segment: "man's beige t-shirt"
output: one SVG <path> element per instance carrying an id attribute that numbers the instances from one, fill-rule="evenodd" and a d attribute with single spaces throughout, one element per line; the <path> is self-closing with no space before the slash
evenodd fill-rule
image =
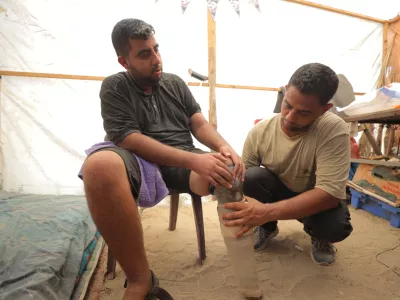
<path id="1" fill-rule="evenodd" d="M 346 199 L 346 183 L 349 175 L 350 161 L 350 139 L 348 127 L 344 120 L 332 113 L 326 112 L 314 122 L 307 132 L 289 138 L 281 129 L 281 114 L 277 115 L 271 119 L 262 121 L 256 124 L 250 131 L 245 142 L 242 158 L 247 168 L 261 165 L 273 172 L 292 192 L 301 193 L 314 188 L 321 189 L 333 196 L 342 199 Z"/>

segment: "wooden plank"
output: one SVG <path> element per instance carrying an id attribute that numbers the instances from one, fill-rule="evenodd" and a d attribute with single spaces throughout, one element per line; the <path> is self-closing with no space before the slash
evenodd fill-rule
<path id="1" fill-rule="evenodd" d="M 269 91 L 280 91 L 281 89 L 276 87 L 272 87 L 254 86 L 241 85 L 233 84 L 222 84 L 216 83 L 215 86 L 217 88 L 222 88 L 239 89 L 250 90 Z M 194 82 L 188 82 L 188 86 L 198 86 L 209 87 L 209 83 L 205 82 L 204 83 Z M 360 92 L 356 92 L 353 94 L 358 95 L 365 95 L 365 93 Z"/>
<path id="2" fill-rule="evenodd" d="M 379 166 L 368 164 L 359 164 L 355 173 L 351 181 L 356 184 L 362 188 L 380 196 L 391 202 L 395 205 L 400 205 L 400 182 L 398 182 L 398 173 L 390 167 L 384 166 Z"/>
<path id="3" fill-rule="evenodd" d="M 382 61 L 381 72 L 383 72 L 383 78 L 385 78 L 386 78 L 386 73 L 385 60 L 387 52 L 388 45 L 387 41 L 389 24 L 388 22 L 385 22 L 383 28 L 383 34 L 382 39 L 383 37 L 382 54 Z M 386 83 L 385 81 L 387 80 L 384 79 L 383 81 L 384 85 Z"/>
<path id="4" fill-rule="evenodd" d="M 395 17 L 389 20 L 388 19 L 388 23 L 391 23 L 396 22 L 400 20 L 400 14 Z"/>
<path id="5" fill-rule="evenodd" d="M 208 31 L 208 70 L 209 92 L 209 121 L 212 126 L 217 130 L 217 122 L 216 101 L 216 90 L 215 92 L 216 84 L 216 25 L 211 13 L 207 7 Z"/>
<path id="6" fill-rule="evenodd" d="M 215 86 L 217 88 L 223 88 L 240 89 L 251 90 L 270 91 L 280 91 L 280 88 L 269 87 L 253 86 L 236 85 L 232 84 L 220 84 L 216 83 Z M 204 83 L 194 82 L 188 82 L 188 86 L 199 86 L 208 87 L 210 86 L 209 83 L 205 82 Z"/>
<path id="7" fill-rule="evenodd" d="M 353 116 L 342 116 L 343 119 L 347 122 L 363 121 L 367 123 L 373 123 L 388 122 L 389 120 L 393 121 L 389 123 L 395 123 L 400 122 L 400 109 L 391 109 L 382 111 L 379 112 L 375 112 Z"/>
<path id="8" fill-rule="evenodd" d="M 0 71 L 0 76 L 9 76 L 30 77 L 43 78 L 58 79 L 62 79 L 83 80 L 87 80 L 100 81 L 104 80 L 105 77 L 101 76 L 97 76 L 75 75 L 64 74 L 48 73 L 43 73 L 29 72 L 7 71 Z"/>
<path id="9" fill-rule="evenodd" d="M 356 190 L 365 194 L 373 197 L 393 207 L 400 207 L 397 204 L 390 201 L 383 197 L 369 191 L 361 187 L 353 182 L 348 180 L 347 182 L 347 186 L 348 186 L 355 189 Z"/>
<path id="10" fill-rule="evenodd" d="M 380 165 L 390 167 L 400 167 L 400 162 L 389 161 L 379 160 L 360 159 L 351 158 L 350 161 L 356 163 L 365 164 L 376 165 Z"/>
<path id="11" fill-rule="evenodd" d="M 42 78 L 59 79 L 86 80 L 103 81 L 105 77 L 103 76 L 98 76 L 76 75 L 65 74 L 47 73 L 28 72 L 12 71 L 0 71 L 0 75 L 6 76 L 25 77 Z M 242 89 L 247 90 L 272 91 L 280 91 L 280 88 L 274 87 L 253 86 L 233 84 L 223 84 L 215 83 L 215 87 L 218 88 Z M 208 82 L 201 83 L 199 82 L 188 82 L 188 86 L 198 86 L 202 85 L 204 87 L 208 87 L 210 86 Z M 354 95 L 363 95 L 366 93 L 360 92 L 355 92 Z"/>
<path id="12" fill-rule="evenodd" d="M 389 156 L 389 152 L 390 153 L 393 146 L 394 140 L 394 136 L 395 132 L 394 125 L 388 125 L 389 135 L 387 143 L 385 146 L 385 151 L 384 155 L 387 157 Z"/>
<path id="13" fill-rule="evenodd" d="M 379 23 L 383 24 L 388 21 L 386 20 L 385 20 L 364 15 L 344 10 L 312 2 L 308 1 L 300 0 L 284 0 L 286 1 L 302 5 L 311 7 L 328 11 L 336 13 L 353 17 L 370 21 Z"/>
<path id="14" fill-rule="evenodd" d="M 367 139 L 369 143 L 372 147 L 376 155 L 382 155 L 382 153 L 373 135 L 370 131 L 368 127 L 364 125 L 362 125 L 361 128 L 362 128 Z"/>

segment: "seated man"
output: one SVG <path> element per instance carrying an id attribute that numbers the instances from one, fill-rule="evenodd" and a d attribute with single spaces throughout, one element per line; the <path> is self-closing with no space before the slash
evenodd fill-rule
<path id="1" fill-rule="evenodd" d="M 210 194 L 209 185 L 230 187 L 236 177 L 244 180 L 244 165 L 239 157 L 231 147 L 204 118 L 198 105 L 184 81 L 175 75 L 162 72 L 162 62 L 152 26 L 140 20 L 134 19 L 125 19 L 116 24 L 112 33 L 112 42 L 118 57 L 118 62 L 128 71 L 118 73 L 105 78 L 100 90 L 101 110 L 106 138 L 113 146 L 105 147 L 91 152 L 82 167 L 82 176 L 89 208 L 94 221 L 109 247 L 127 276 L 127 288 L 123 299 L 149 299 L 155 296 L 162 300 L 171 299 L 166 291 L 159 288 L 151 289 L 157 282 L 149 267 L 144 248 L 142 229 L 136 203 L 142 179 L 137 157 L 158 165 L 167 187 L 185 193 L 194 193 L 202 196 Z M 199 142 L 219 153 L 206 153 L 194 147 L 191 133 Z M 235 166 L 233 173 L 228 166 L 233 162 Z"/>
<path id="2" fill-rule="evenodd" d="M 245 196 L 258 200 L 243 204 L 238 203 L 226 204 L 226 208 L 232 208 L 238 211 L 223 216 L 227 226 L 243 225 L 240 235 L 255 226 L 255 250 L 262 250 L 270 240 L 278 234 L 277 220 L 298 219 L 303 223 L 305 232 L 311 236 L 312 244 L 311 258 L 322 266 L 334 263 L 335 249 L 332 243 L 340 242 L 349 236 L 352 231 L 349 210 L 342 200 L 346 199 L 346 182 L 349 174 L 350 158 L 349 130 L 347 124 L 339 117 L 327 111 L 333 106 L 329 102 L 338 88 L 338 76 L 328 67 L 317 62 L 300 67 L 291 77 L 282 102 L 281 113 L 268 120 L 257 123 L 250 131 L 245 142 L 242 158 L 247 170 L 243 187 Z"/>

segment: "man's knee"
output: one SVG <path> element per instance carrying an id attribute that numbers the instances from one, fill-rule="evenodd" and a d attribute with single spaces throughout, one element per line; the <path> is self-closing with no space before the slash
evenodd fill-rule
<path id="1" fill-rule="evenodd" d="M 304 223 L 304 229 L 310 236 L 315 238 L 321 240 L 332 243 L 337 243 L 342 241 L 349 237 L 353 230 L 353 228 L 350 222 L 341 222 L 338 219 L 337 222 L 324 222 L 317 224 L 312 224 L 306 220 Z"/>
<path id="2" fill-rule="evenodd" d="M 225 162 L 225 163 L 227 166 L 231 166 L 233 169 L 234 165 L 233 161 L 229 158 L 227 158 Z"/>
<path id="3" fill-rule="evenodd" d="M 250 185 L 251 184 L 257 183 L 259 182 L 261 178 L 265 177 L 265 168 L 264 168 L 257 166 L 253 166 L 255 167 L 251 167 L 246 170 L 245 179 L 246 184 Z"/>
<path id="4" fill-rule="evenodd" d="M 203 178 L 196 174 L 191 173 L 189 180 L 189 185 L 192 192 L 200 196 L 207 196 L 211 194 L 215 188 L 210 185 L 209 181 Z M 233 161 L 229 158 L 225 159 L 225 164 L 230 168 L 233 173 L 234 170 L 234 165 Z"/>
<path id="5" fill-rule="evenodd" d="M 85 187 L 89 186 L 95 186 L 107 184 L 107 185 L 115 183 L 126 175 L 126 171 L 123 159 L 116 153 L 112 151 L 99 151 L 89 156 L 84 163 L 82 169 L 82 177 Z"/>
<path id="6" fill-rule="evenodd" d="M 245 175 L 245 179 L 243 183 L 243 190 L 244 194 L 250 197 L 255 197 L 251 195 L 261 190 L 265 191 L 266 190 L 272 190 L 276 182 L 276 180 L 273 175 L 270 171 L 266 169 L 261 167 L 256 166 L 248 168 Z"/>

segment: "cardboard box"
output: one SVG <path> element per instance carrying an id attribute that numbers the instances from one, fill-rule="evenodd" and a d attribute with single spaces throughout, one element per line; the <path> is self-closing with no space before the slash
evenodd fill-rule
<path id="1" fill-rule="evenodd" d="M 396 172 L 393 167 L 382 165 L 366 164 L 360 163 L 354 176 L 352 180 L 353 182 L 363 188 L 388 200 L 394 204 L 394 206 L 400 206 L 400 173 Z"/>

